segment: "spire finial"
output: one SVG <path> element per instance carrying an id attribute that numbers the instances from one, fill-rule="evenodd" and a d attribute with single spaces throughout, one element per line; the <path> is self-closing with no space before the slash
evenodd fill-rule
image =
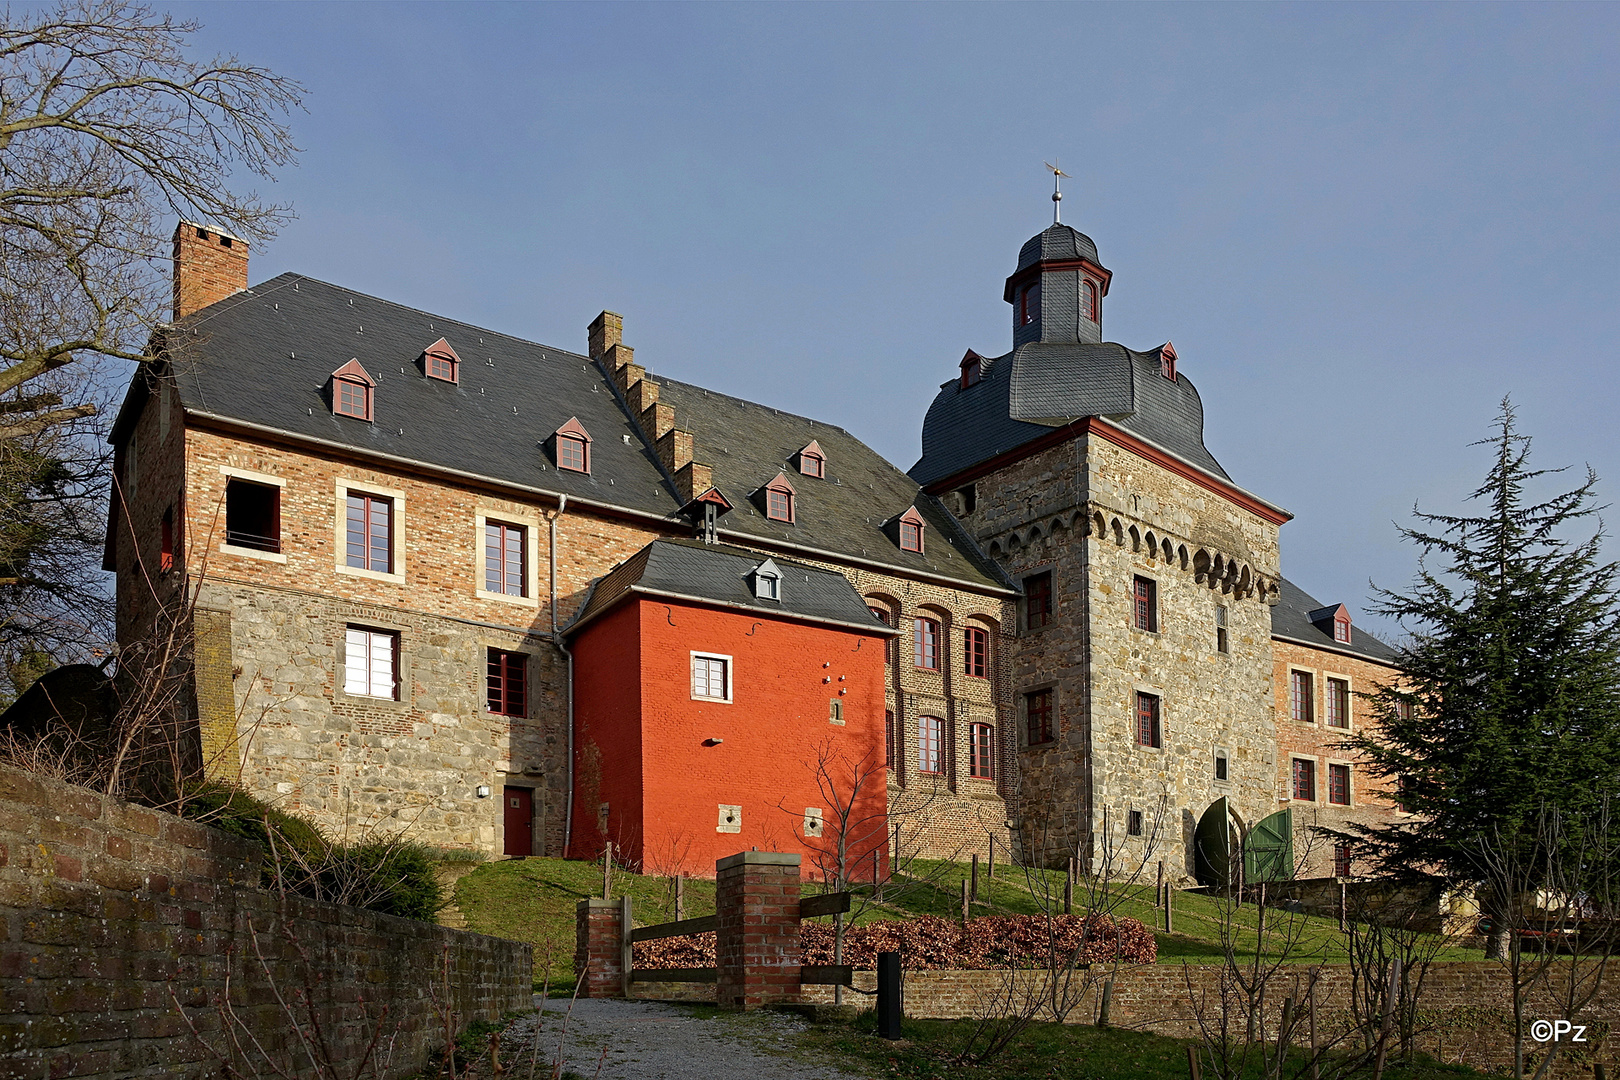
<path id="1" fill-rule="evenodd" d="M 1056 163 L 1042 162 L 1054 174 L 1054 192 L 1052 196 L 1054 207 L 1054 225 L 1060 223 L 1060 206 L 1062 195 L 1060 186 L 1061 178 L 1072 177 L 1060 169 Z"/>

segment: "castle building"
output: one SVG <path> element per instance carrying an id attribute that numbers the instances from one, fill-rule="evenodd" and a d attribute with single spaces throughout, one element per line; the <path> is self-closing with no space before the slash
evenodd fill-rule
<path id="1" fill-rule="evenodd" d="M 595 857 L 611 842 L 620 858 L 659 871 L 707 872 L 717 856 L 748 847 L 802 850 L 822 872 L 866 877 L 896 853 L 948 857 L 996 850 L 1054 862 L 1072 855 L 1110 873 L 1153 857 L 1179 878 L 1217 873 L 1197 839 L 1233 828 L 1277 835 L 1275 862 L 1300 826 L 1293 763 L 1307 760 L 1361 818 L 1392 811 L 1372 783 L 1338 780 L 1337 727 L 1284 719 L 1289 681 L 1308 671 L 1317 695 L 1392 677 L 1393 653 L 1363 633 L 1341 638 L 1281 575 L 1278 534 L 1288 512 L 1235 484 L 1203 446 L 1201 402 L 1169 344 L 1142 353 L 1102 341 L 1102 307 L 1111 279 L 1089 237 L 1057 224 L 1028 241 L 1003 292 L 1013 312 L 1012 351 L 991 359 L 970 350 L 927 412 L 922 457 L 907 475 L 841 428 L 650 374 L 624 342 L 621 317 L 605 311 L 590 325 L 583 354 L 516 338 L 290 273 L 249 288 L 247 245 L 212 228 L 182 222 L 175 236 L 175 319 L 157 334 L 114 426 L 115 481 L 105 564 L 117 573 L 119 640 L 133 644 L 178 621 L 195 631 L 185 706 L 204 771 L 313 819 L 339 838 L 402 831 L 429 844 L 496 854 Z"/>

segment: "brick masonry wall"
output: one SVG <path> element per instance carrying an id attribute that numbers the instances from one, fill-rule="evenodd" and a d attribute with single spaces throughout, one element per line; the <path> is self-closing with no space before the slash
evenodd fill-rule
<path id="1" fill-rule="evenodd" d="M 273 1054 L 293 1047 L 296 1036 L 254 952 L 261 949 L 281 994 L 309 991 L 339 1067 L 352 1070 L 385 1007 L 384 1036 L 393 1040 L 391 1076 L 410 1075 L 443 1043 L 443 1024 L 434 1015 L 434 998 L 452 1000 L 462 1023 L 530 1007 L 532 946 L 302 898 L 279 899 L 259 888 L 261 849 L 203 825 L 0 767 L 0 1076 L 20 1080 L 64 1076 L 105 1078 L 217 1076 L 220 1068 L 187 1030 L 186 1017 L 212 1045 L 223 1046 L 216 1003 L 229 975 L 235 1013 Z M 306 966 L 287 933 L 315 963 Z"/>
<path id="2" fill-rule="evenodd" d="M 1342 744 L 1346 737 L 1370 724 L 1370 704 L 1356 696 L 1388 683 L 1399 674 L 1394 668 L 1327 650 L 1273 640 L 1275 712 L 1278 737 L 1276 806 L 1293 808 L 1296 870 L 1301 877 L 1323 877 L 1335 873 L 1333 842 L 1315 833 L 1316 828 L 1341 830 L 1351 824 L 1372 825 L 1402 819 L 1392 800 L 1393 786 L 1389 780 L 1373 776 L 1362 761 Z M 1329 727 L 1326 697 L 1330 678 L 1349 684 L 1347 728 Z M 1310 723 L 1293 719 L 1291 692 L 1292 674 L 1297 671 L 1310 674 L 1313 700 Z M 1291 771 L 1295 757 L 1314 762 L 1315 799 L 1294 799 Z M 1350 805 L 1337 805 L 1329 801 L 1329 768 L 1336 763 L 1350 767 Z"/>
<path id="3" fill-rule="evenodd" d="M 1427 1030 L 1418 1040 L 1418 1048 L 1449 1062 L 1459 1062 L 1488 1071 L 1511 1071 L 1511 992 L 1502 968 L 1494 963 L 1464 962 L 1432 964 L 1418 1002 Z M 1181 1038 L 1197 1038 L 1197 1011 L 1218 1016 L 1220 966 L 1156 964 L 1121 969 L 1115 976 L 1109 1017 L 1112 1025 Z M 983 1015 L 1010 978 L 1007 971 L 905 971 L 903 989 L 905 1016 L 922 1019 L 950 1019 Z M 1602 1037 L 1620 1021 L 1620 990 L 1609 982 L 1595 1004 L 1573 1020 L 1588 1027 L 1587 1042 L 1554 1068 L 1555 1075 L 1572 1079 L 1590 1077 L 1592 1061 L 1617 1062 L 1613 1046 Z M 1316 993 L 1320 1018 L 1319 1031 L 1325 1042 L 1329 1031 L 1342 1028 L 1349 1011 L 1351 976 L 1346 965 L 1325 965 Z M 1299 986 L 1290 979 L 1269 994 L 1264 1026 L 1274 1040 L 1283 997 L 1303 998 L 1304 966 L 1299 967 Z M 1093 1023 L 1097 1016 L 1098 988 L 1093 986 L 1067 1018 L 1070 1023 Z M 1545 995 L 1535 995 L 1526 1012 L 1527 1019 L 1564 1019 L 1562 1010 Z M 832 1002 L 832 987 L 804 987 L 803 1001 L 825 1004 Z M 875 971 L 856 971 L 853 985 L 865 991 L 875 990 Z M 1019 987 L 1039 985 L 1042 972 L 1018 972 Z"/>
<path id="4" fill-rule="evenodd" d="M 717 863 L 716 1000 L 720 1008 L 750 1010 L 765 1005 L 799 1001 L 799 979 L 802 956 L 799 909 L 800 889 L 799 855 L 750 851 L 724 858 Z"/>

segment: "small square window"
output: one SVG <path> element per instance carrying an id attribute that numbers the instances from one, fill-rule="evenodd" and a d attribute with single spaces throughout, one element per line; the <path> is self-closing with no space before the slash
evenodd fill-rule
<path id="1" fill-rule="evenodd" d="M 778 488 L 771 488 L 766 491 L 767 517 L 773 520 L 790 523 L 794 522 L 794 502 L 793 493 L 789 490 Z"/>
<path id="2" fill-rule="evenodd" d="M 834 698 L 829 700 L 829 724 L 842 726 L 845 722 L 844 717 L 843 701 L 839 698 Z"/>
<path id="3" fill-rule="evenodd" d="M 574 435 L 559 434 L 556 438 L 558 468 L 588 474 L 588 452 L 586 440 Z"/>
<path id="4" fill-rule="evenodd" d="M 1352 870 L 1352 849 L 1350 843 L 1340 842 L 1335 844 L 1334 851 L 1334 876 L 1339 877 L 1350 877 Z"/>
<path id="5" fill-rule="evenodd" d="M 1162 737 L 1159 695 L 1142 692 L 1136 692 L 1136 740 L 1138 744 L 1147 747 L 1158 748 L 1162 746 Z"/>
<path id="6" fill-rule="evenodd" d="M 1292 762 L 1292 797 L 1296 800 L 1314 802 L 1316 798 L 1315 779 L 1315 762 L 1308 759 L 1295 758 Z"/>
<path id="7" fill-rule="evenodd" d="M 508 716 L 523 717 L 527 715 L 526 687 L 526 658 L 524 654 L 490 648 L 487 653 L 487 707 L 489 712 Z"/>
<path id="8" fill-rule="evenodd" d="M 398 700 L 398 662 L 399 638 L 396 633 L 352 627 L 345 628 L 345 671 L 344 692 L 349 695 L 380 698 L 390 700 Z"/>
<path id="9" fill-rule="evenodd" d="M 334 380 L 334 410 L 337 414 L 365 420 L 372 419 L 371 399 L 372 388 L 364 383 L 357 380 L 339 378 Z"/>
<path id="10" fill-rule="evenodd" d="M 1222 750 L 1216 750 L 1214 757 L 1214 779 L 1218 782 L 1225 782 L 1229 780 L 1229 759 L 1227 753 Z"/>
<path id="11" fill-rule="evenodd" d="M 1156 605 L 1156 582 L 1152 579 L 1136 575 L 1133 580 L 1133 623 L 1136 629 L 1149 632 L 1157 632 L 1158 628 Z"/>
<path id="12" fill-rule="evenodd" d="M 1133 836 L 1142 836 L 1144 831 L 1144 815 L 1142 811 L 1136 810 L 1129 810 L 1127 816 L 1127 834 Z"/>
<path id="13" fill-rule="evenodd" d="M 921 553 L 923 549 L 923 526 L 915 522 L 901 521 L 899 532 L 901 549 L 907 551 Z"/>
<path id="14" fill-rule="evenodd" d="M 805 452 L 800 454 L 800 470 L 801 474 L 816 478 L 825 478 L 825 459 L 820 455 Z"/>
<path id="15" fill-rule="evenodd" d="M 730 702 L 732 689 L 729 657 L 693 653 L 692 658 L 692 697 L 696 699 L 723 702 Z"/>
<path id="16" fill-rule="evenodd" d="M 1023 582 L 1025 595 L 1025 623 L 1028 630 L 1040 629 L 1050 624 L 1053 616 L 1053 604 L 1052 573 L 1048 571 L 1026 577 Z"/>
<path id="17" fill-rule="evenodd" d="M 280 488 L 274 485 L 256 483 L 231 476 L 226 483 L 225 541 L 228 545 L 279 554 L 281 549 L 279 512 Z"/>
<path id="18" fill-rule="evenodd" d="M 1028 745 L 1033 746 L 1051 742 L 1054 738 L 1053 697 L 1053 689 L 1047 688 L 1025 694 L 1026 739 Z"/>

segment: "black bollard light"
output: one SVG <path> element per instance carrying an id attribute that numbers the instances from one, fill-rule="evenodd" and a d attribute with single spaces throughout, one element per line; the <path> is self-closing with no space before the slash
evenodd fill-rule
<path id="1" fill-rule="evenodd" d="M 877 958 L 877 1014 L 878 1034 L 882 1039 L 897 1040 L 901 1039 L 901 971 L 900 954 L 896 952 L 879 952 Z"/>

